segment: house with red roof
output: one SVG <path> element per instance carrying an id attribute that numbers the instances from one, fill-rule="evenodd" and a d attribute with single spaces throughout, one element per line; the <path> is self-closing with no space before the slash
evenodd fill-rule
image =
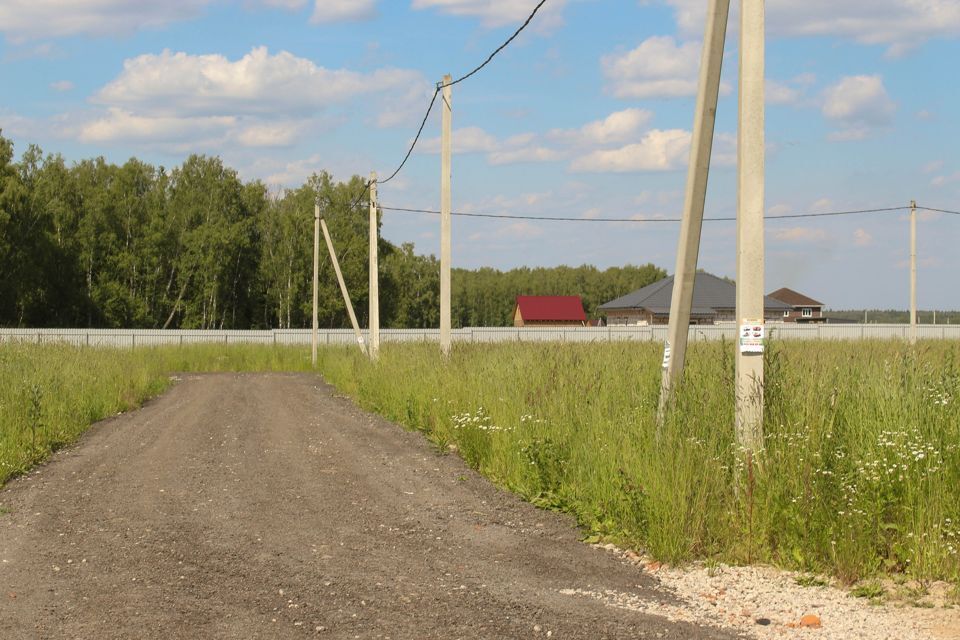
<path id="1" fill-rule="evenodd" d="M 572 326 L 579 327 L 586 326 L 587 320 L 583 307 L 581 298 L 577 296 L 517 296 L 513 318 L 515 327 L 549 327 Z"/>

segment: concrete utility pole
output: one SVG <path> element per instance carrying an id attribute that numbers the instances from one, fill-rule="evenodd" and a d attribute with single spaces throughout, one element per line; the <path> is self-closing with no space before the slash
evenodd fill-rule
<path id="1" fill-rule="evenodd" d="M 765 58 L 765 0 L 742 0 L 741 21 L 739 108 L 736 310 L 739 328 L 736 358 L 736 430 L 739 444 L 746 450 L 755 452 L 762 449 L 763 397 L 764 375 L 762 348 L 750 343 L 764 337 L 764 282 L 765 122 L 764 88 Z"/>
<path id="2" fill-rule="evenodd" d="M 918 330 L 917 323 L 917 228 L 916 228 L 917 216 L 916 201 L 911 201 L 910 236 L 910 344 L 916 344 Z"/>
<path id="3" fill-rule="evenodd" d="M 326 225 L 324 220 L 320 218 L 320 225 L 322 229 L 324 237 L 335 271 L 347 311 L 352 324 L 356 339 L 362 353 L 367 354 L 367 350 L 365 346 L 364 340 L 359 328 L 352 304 L 346 287 L 335 251 Z"/>
<path id="4" fill-rule="evenodd" d="M 370 173 L 369 233 L 369 354 L 372 361 L 378 360 L 380 342 L 379 309 L 378 244 L 378 208 L 377 175 L 374 171 Z"/>
<path id="5" fill-rule="evenodd" d="M 440 344 L 441 352 L 444 357 L 449 356 L 451 349 L 451 166 L 452 144 L 452 95 L 451 86 L 452 78 L 449 74 L 444 76 L 442 83 L 442 131 L 441 154 L 441 217 L 440 300 Z"/>
<path id="6" fill-rule="evenodd" d="M 663 373 L 658 415 L 658 424 L 662 423 L 673 389 L 681 377 L 684 368 L 694 285 L 699 251 L 714 132 L 730 0 L 710 0 L 700 68 L 699 85 L 687 179 L 684 209 L 679 238 L 669 320 L 669 331 L 663 359 Z"/>
<path id="7" fill-rule="evenodd" d="M 315 200 L 314 248 L 313 253 L 313 279 L 312 302 L 312 366 L 317 367 L 318 347 L 318 279 L 319 257 L 320 212 L 319 200 Z"/>

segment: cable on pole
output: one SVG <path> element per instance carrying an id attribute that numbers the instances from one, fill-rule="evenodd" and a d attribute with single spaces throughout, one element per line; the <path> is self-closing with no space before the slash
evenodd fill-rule
<path id="1" fill-rule="evenodd" d="M 490 54 L 485 61 L 473 70 L 448 84 L 438 83 L 438 90 L 446 87 L 455 85 L 469 78 L 477 73 L 491 62 L 495 56 L 508 46 L 530 23 L 541 8 L 546 2 L 546 0 L 541 0 L 524 22 L 506 41 Z"/>
<path id="2" fill-rule="evenodd" d="M 611 217 L 577 218 L 554 216 L 538 216 L 511 214 L 452 212 L 451 215 L 464 217 L 527 220 L 540 221 L 630 223 L 681 223 L 681 218 L 632 218 Z M 792 214 L 773 216 L 765 216 L 765 219 L 770 220 L 822 217 L 891 212 L 909 210 L 908 206 L 812 213 Z M 440 211 L 423 209 L 382 206 L 381 209 L 387 211 L 440 215 Z M 736 216 L 704 218 L 704 222 L 723 222 L 736 221 Z"/>
<path id="3" fill-rule="evenodd" d="M 960 211 L 951 210 L 935 208 L 921 206 L 917 206 L 916 209 L 947 214 L 952 215 L 960 215 Z"/>
<path id="4" fill-rule="evenodd" d="M 440 91 L 439 85 L 435 90 L 419 128 L 415 137 L 402 161 L 395 171 L 388 177 L 382 180 L 378 180 L 378 184 L 383 184 L 388 182 L 394 178 L 406 164 L 422 134 L 429 116 L 436 101 L 437 96 Z M 367 185 L 369 188 L 369 181 Z"/>
<path id="5" fill-rule="evenodd" d="M 392 180 L 403 168 L 411 156 L 421 136 L 441 89 L 460 83 L 476 74 L 486 66 L 522 32 L 530 23 L 547 0 L 541 0 L 520 27 L 502 44 L 496 49 L 478 66 L 471 71 L 446 85 L 439 81 L 436 86 L 419 128 L 412 142 L 399 166 L 385 179 L 377 180 L 378 184 L 384 184 Z M 353 202 L 350 207 L 352 209 L 358 204 L 369 187 L 371 183 L 367 180 L 363 190 Z"/>

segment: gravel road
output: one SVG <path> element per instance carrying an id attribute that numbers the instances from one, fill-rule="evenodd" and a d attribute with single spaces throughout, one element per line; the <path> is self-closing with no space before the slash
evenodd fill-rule
<path id="1" fill-rule="evenodd" d="M 140 410 L 99 423 L 76 446 L 57 454 L 48 464 L 0 489 L 0 638 L 450 638 L 734 638 L 731 632 L 687 622 L 674 622 L 654 612 L 677 605 L 653 577 L 608 552 L 581 544 L 571 518 L 541 511 L 494 487 L 452 455 L 439 455 L 422 437 L 364 412 L 310 375 L 187 375 L 171 391 Z M 645 604 L 642 611 L 609 606 L 600 599 L 569 594 L 613 592 Z"/>

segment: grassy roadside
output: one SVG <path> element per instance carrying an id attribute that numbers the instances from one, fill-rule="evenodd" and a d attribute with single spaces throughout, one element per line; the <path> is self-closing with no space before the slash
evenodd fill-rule
<path id="1" fill-rule="evenodd" d="M 79 348 L 63 345 L 37 345 L 10 343 L 0 345 L 0 486 L 13 476 L 24 472 L 44 460 L 54 451 L 72 442 L 93 423 L 111 415 L 140 406 L 145 400 L 163 392 L 170 385 L 169 374 L 178 371 L 276 371 L 309 370 L 309 357 L 302 349 L 284 348 L 199 346 L 132 350 Z"/>
<path id="2" fill-rule="evenodd" d="M 440 363 L 435 345 L 385 345 L 380 363 L 373 367 L 352 348 L 321 349 L 320 370 L 327 379 L 366 408 L 426 434 L 442 451 L 454 446 L 469 463 L 496 482 L 539 505 L 569 511 L 594 535 L 646 550 L 665 560 L 710 559 L 737 563 L 765 562 L 805 571 L 829 573 L 851 582 L 879 574 L 899 574 L 922 581 L 942 579 L 960 583 L 960 344 L 926 342 L 914 350 L 899 342 L 839 343 L 798 342 L 775 345 L 767 355 L 766 451 L 751 470 L 733 443 L 732 346 L 702 342 L 692 346 L 687 376 L 660 441 L 654 437 L 654 414 L 659 384 L 659 345 L 630 343 L 578 345 L 516 344 L 457 347 L 448 363 Z M 0 350 L 0 483 L 44 459 L 51 451 L 74 440 L 91 422 L 133 407 L 166 389 L 173 371 L 309 371 L 308 350 L 293 348 L 200 346 L 129 351 L 81 349 L 63 346 L 1 345 Z"/>
<path id="3" fill-rule="evenodd" d="M 326 378 L 367 408 L 427 434 L 439 447 L 456 446 L 463 458 L 494 481 L 540 505 L 570 511 L 594 535 L 647 550 L 670 562 L 699 558 L 737 563 L 766 562 L 799 570 L 832 574 L 850 583 L 879 573 L 902 574 L 921 581 L 960 578 L 960 344 L 934 341 L 912 349 L 900 342 L 836 343 L 793 342 L 775 345 L 767 355 L 765 451 L 758 464 L 750 470 L 734 444 L 732 346 L 698 342 L 691 350 L 687 375 L 661 440 L 656 440 L 654 419 L 659 383 L 660 347 L 650 344 L 464 346 L 455 350 L 449 364 L 440 364 L 434 345 L 387 346 L 378 367 L 367 367 L 358 354 L 348 350 L 324 350 L 320 366 Z"/>

